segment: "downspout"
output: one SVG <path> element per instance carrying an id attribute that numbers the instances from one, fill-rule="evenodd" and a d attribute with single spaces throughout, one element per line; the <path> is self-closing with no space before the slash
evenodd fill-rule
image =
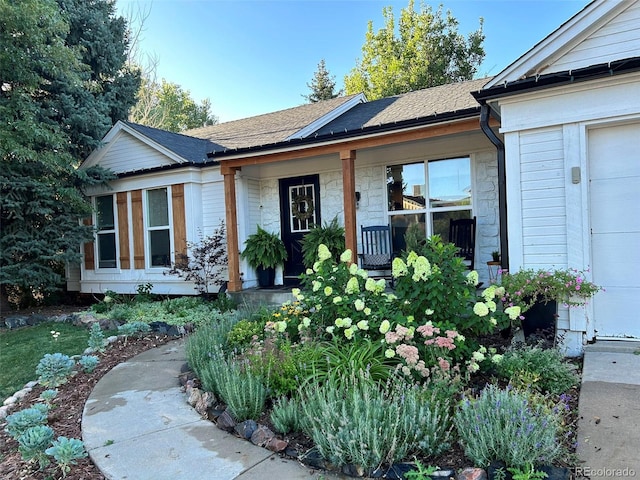
<path id="1" fill-rule="evenodd" d="M 501 260 L 501 267 L 504 271 L 509 269 L 509 259 L 507 221 L 506 171 L 505 156 L 505 147 L 502 141 L 489 126 L 489 121 L 491 114 L 491 109 L 487 103 L 483 102 L 481 106 L 480 119 L 480 125 L 483 132 L 491 142 L 497 148 L 498 190 L 499 228 Z"/>

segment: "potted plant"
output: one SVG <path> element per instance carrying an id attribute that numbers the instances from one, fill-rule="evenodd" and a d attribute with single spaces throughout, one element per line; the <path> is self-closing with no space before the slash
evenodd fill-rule
<path id="1" fill-rule="evenodd" d="M 260 287 L 268 287 L 274 285 L 275 275 L 275 268 L 279 265 L 283 265 L 287 257 L 287 252 L 284 243 L 278 235 L 269 232 L 263 229 L 258 224 L 257 232 L 249 236 L 245 242 L 245 248 L 241 254 L 241 257 L 246 260 L 251 267 L 256 269 L 258 277 L 258 283 Z"/>
<path id="2" fill-rule="evenodd" d="M 343 227 L 339 225 L 337 217 L 334 217 L 332 221 L 323 225 L 314 225 L 307 234 L 304 235 L 302 242 L 303 264 L 310 269 L 317 260 L 319 244 L 324 244 L 332 255 L 333 260 L 337 262 L 340 256 L 345 249 L 345 231 Z"/>
<path id="3" fill-rule="evenodd" d="M 500 252 L 496 250 L 491 252 L 492 260 L 493 263 L 499 263 L 500 261 Z"/>
<path id="4" fill-rule="evenodd" d="M 548 330 L 554 328 L 557 315 L 557 304 L 562 303 L 568 306 L 578 306 L 583 305 L 600 290 L 600 287 L 587 280 L 584 272 L 574 269 L 544 270 L 523 269 L 513 273 L 502 272 L 501 286 L 505 289 L 503 301 L 506 307 L 511 306 L 520 307 L 522 324 L 525 336 L 538 330 Z"/>

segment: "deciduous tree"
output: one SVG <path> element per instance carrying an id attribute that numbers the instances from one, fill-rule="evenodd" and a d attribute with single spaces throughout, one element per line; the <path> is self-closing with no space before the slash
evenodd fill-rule
<path id="1" fill-rule="evenodd" d="M 373 32 L 373 21 L 369 22 L 365 42 L 362 48 L 362 58 L 345 78 L 345 89 L 347 94 L 362 92 L 371 100 L 458 81 L 472 79 L 484 57 L 482 19 L 479 28 L 466 37 L 458 32 L 458 22 L 448 10 L 445 15 L 441 6 L 434 12 L 431 7 L 422 3 L 419 11 L 414 11 L 414 1 L 410 0 L 408 6 L 402 9 L 397 27 L 391 7 L 384 7 L 383 14 L 386 24 L 377 32 Z"/>

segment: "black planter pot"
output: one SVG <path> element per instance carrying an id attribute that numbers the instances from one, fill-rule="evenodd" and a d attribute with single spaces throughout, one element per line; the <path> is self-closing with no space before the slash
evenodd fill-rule
<path id="1" fill-rule="evenodd" d="M 530 309 L 523 313 L 524 318 L 522 322 L 523 331 L 526 338 L 533 334 L 539 333 L 546 334 L 551 334 L 555 336 L 557 312 L 557 301 L 552 301 L 544 302 L 540 301 L 535 303 L 534 303 Z"/>
<path id="2" fill-rule="evenodd" d="M 264 288 L 269 288 L 274 286 L 275 280 L 275 268 L 266 268 L 259 266 L 257 269 L 257 278 L 259 287 Z"/>

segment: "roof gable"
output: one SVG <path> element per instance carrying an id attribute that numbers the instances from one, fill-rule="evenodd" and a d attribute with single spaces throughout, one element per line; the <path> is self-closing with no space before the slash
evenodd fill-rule
<path id="1" fill-rule="evenodd" d="M 633 57 L 640 55 L 640 0 L 594 0 L 566 22 L 488 82 L 485 88 L 552 73 L 564 72 Z"/>
<path id="2" fill-rule="evenodd" d="M 308 126 L 313 125 L 320 125 L 333 119 L 335 112 L 341 113 L 345 108 L 348 110 L 365 99 L 361 94 L 356 94 L 299 106 L 275 112 L 186 131 L 184 134 L 190 136 L 208 140 L 216 145 L 210 151 L 222 151 L 234 149 L 254 147 L 281 142 L 295 138 L 302 138 L 308 134 Z"/>

